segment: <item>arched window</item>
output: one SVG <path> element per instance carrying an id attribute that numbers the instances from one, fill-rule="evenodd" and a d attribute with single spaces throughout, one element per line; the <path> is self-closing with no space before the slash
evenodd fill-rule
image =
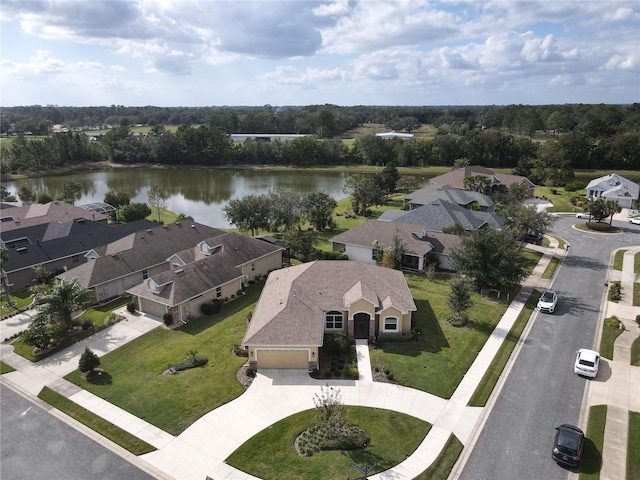
<path id="1" fill-rule="evenodd" d="M 398 318 L 394 317 L 385 317 L 384 320 L 383 326 L 383 330 L 386 332 L 398 332 L 399 330 L 399 322 Z"/>
<path id="2" fill-rule="evenodd" d="M 339 311 L 330 311 L 325 314 L 325 329 L 343 329 L 343 313 Z"/>

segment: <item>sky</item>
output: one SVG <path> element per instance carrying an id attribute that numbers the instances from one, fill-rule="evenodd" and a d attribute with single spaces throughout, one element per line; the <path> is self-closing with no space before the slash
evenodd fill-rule
<path id="1" fill-rule="evenodd" d="M 640 102 L 640 1 L 592 0 L 493 1 L 351 0 L 226 1 L 222 0 L 177 1 L 167 0 L 0 0 L 0 106 L 39 105 L 78 106 L 107 105 L 146 106 L 273 106 L 330 104 L 341 105 L 479 105 L 597 103 L 622 104 Z"/>

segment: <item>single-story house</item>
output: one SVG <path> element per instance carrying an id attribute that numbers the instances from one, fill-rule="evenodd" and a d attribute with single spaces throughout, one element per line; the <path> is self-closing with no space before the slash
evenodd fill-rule
<path id="1" fill-rule="evenodd" d="M 57 278 L 70 280 L 76 278 L 81 286 L 94 291 L 96 302 L 100 303 L 123 294 L 128 289 L 141 283 L 146 279 L 169 269 L 169 257 L 176 253 L 195 246 L 200 242 L 225 233 L 224 231 L 194 222 L 188 221 L 161 225 L 135 232 L 120 239 L 92 249 L 85 254 L 87 262 L 58 275 Z"/>
<path id="2" fill-rule="evenodd" d="M 140 220 L 120 225 L 108 225 L 104 222 L 86 220 L 84 217 L 44 223 L 34 223 L 29 226 L 17 229 L 2 230 L 0 244 L 2 248 L 8 248 L 9 260 L 2 265 L 3 277 L 3 286 L 7 283 L 12 291 L 20 290 L 31 286 L 35 277 L 35 267 L 41 265 L 50 273 L 54 274 L 68 270 L 83 264 L 88 260 L 88 253 L 99 247 L 140 231 L 151 228 L 158 224 L 147 220 Z"/>
<path id="3" fill-rule="evenodd" d="M 392 246 L 396 235 L 401 241 L 405 250 L 402 262 L 402 270 L 424 272 L 427 266 L 428 255 L 434 256 L 438 263 L 438 268 L 451 270 L 450 255 L 451 251 L 462 243 L 461 239 L 456 235 L 439 232 L 431 232 L 414 224 L 376 220 L 370 220 L 359 225 L 330 239 L 334 251 L 343 251 L 351 260 L 371 264 L 376 264 L 377 250 Z"/>
<path id="4" fill-rule="evenodd" d="M 507 190 L 513 183 L 523 183 L 527 188 L 527 197 L 531 199 L 534 195 L 536 185 L 525 177 L 517 175 L 502 173 L 497 173 L 485 167 L 474 165 L 464 167 L 450 171 L 441 175 L 431 178 L 431 183 L 442 185 L 449 185 L 461 189 L 467 189 L 463 179 L 468 177 L 479 176 L 484 176 L 489 178 L 489 184 L 482 193 L 488 195 L 497 190 Z"/>
<path id="5" fill-rule="evenodd" d="M 449 185 L 442 185 L 435 183 L 430 183 L 418 190 L 406 195 L 404 200 L 409 209 L 411 210 L 430 203 L 437 200 L 444 200 L 468 209 L 472 209 L 476 208 L 482 211 L 493 212 L 495 203 L 490 197 L 480 192 L 465 190 Z"/>
<path id="6" fill-rule="evenodd" d="M 416 225 L 421 227 L 430 232 L 442 232 L 443 229 L 450 228 L 458 224 L 467 232 L 490 226 L 497 229 L 501 229 L 504 223 L 503 219 L 493 212 L 477 211 L 468 209 L 444 200 L 436 200 L 428 204 L 423 205 L 410 211 L 398 210 L 386 210 L 378 219 L 384 221 L 397 222 Z"/>
<path id="7" fill-rule="evenodd" d="M 247 327 L 242 345 L 249 350 L 249 366 L 255 370 L 270 368 L 295 368 L 314 369 L 318 367 L 319 349 L 323 344 L 324 335 L 331 333 L 344 333 L 351 339 L 365 339 L 372 340 L 381 335 L 400 335 L 412 329 L 412 312 L 416 311 L 415 303 L 402 272 L 379 266 L 349 261 L 315 261 L 277 270 L 270 273 Z"/>
<path id="8" fill-rule="evenodd" d="M 174 320 L 185 322 L 192 316 L 199 316 L 201 305 L 215 299 L 227 301 L 241 294 L 244 285 L 253 280 L 267 276 L 269 272 L 282 267 L 282 247 L 236 233 L 231 232 L 222 234 L 200 242 L 194 247 L 171 255 L 167 260 L 170 269 L 147 278 L 140 284 L 128 289 L 126 293 L 133 295 L 137 310 L 162 318 L 166 312 L 171 314 Z"/>
<path id="9" fill-rule="evenodd" d="M 631 208 L 634 201 L 640 199 L 640 186 L 639 184 L 619 175 L 613 173 L 595 179 L 589 182 L 586 188 L 586 197 L 590 199 L 601 197 L 607 200 L 612 200 L 617 201 L 621 208 Z"/>

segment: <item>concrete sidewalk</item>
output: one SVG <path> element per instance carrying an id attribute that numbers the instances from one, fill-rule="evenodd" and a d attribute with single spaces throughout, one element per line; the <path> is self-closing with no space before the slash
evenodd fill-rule
<path id="1" fill-rule="evenodd" d="M 0 358 L 19 370 L 2 376 L 2 380 L 35 395 L 46 385 L 127 431 L 155 446 L 159 449 L 140 457 L 146 463 L 176 479 L 212 478 L 221 479 L 247 479 L 252 477 L 229 466 L 224 461 L 234 450 L 263 429 L 295 413 L 314 408 L 313 399 L 324 384 L 340 389 L 344 404 L 388 409 L 414 416 L 432 424 L 430 431 L 416 451 L 400 464 L 369 478 L 376 479 L 413 479 L 429 467 L 440 453 L 452 433 L 466 446 L 470 445 L 480 425 L 484 408 L 467 406 L 468 402 L 521 311 L 533 288 L 546 289 L 551 281 L 540 278 L 552 258 L 567 254 L 557 249 L 557 240 L 553 239 L 550 247 L 529 246 L 543 252 L 543 256 L 517 297 L 512 302 L 450 399 L 445 399 L 417 390 L 393 384 L 373 382 L 368 345 L 359 341 L 356 348 L 360 378 L 356 380 L 314 380 L 303 370 L 261 370 L 245 394 L 205 415 L 176 437 L 170 435 L 60 378 L 77 367 L 80 355 L 86 346 L 102 355 L 158 326 L 158 321 L 140 315 L 132 316 L 125 314 L 127 319 L 46 360 L 33 364 L 14 354 L 10 345 L 0 345 Z"/>
<path id="2" fill-rule="evenodd" d="M 586 406 L 607 405 L 607 409 L 600 478 L 610 480 L 624 480 L 626 475 L 629 417 L 629 411 L 640 412 L 640 366 L 630 366 L 630 348 L 635 339 L 640 335 L 640 326 L 635 322 L 636 315 L 640 315 L 640 307 L 633 307 L 633 297 L 634 285 L 638 280 L 634 270 L 634 256 L 640 253 L 640 245 L 625 249 L 622 271 L 609 270 L 609 283 L 620 280 L 622 288 L 622 299 L 618 302 L 605 301 L 600 321 L 601 326 L 604 319 L 615 315 L 625 326 L 623 333 L 619 335 L 614 344 L 613 360 L 602 359 L 598 376 L 590 382 L 586 395 Z M 589 410 L 584 408 L 582 417 L 581 426 L 586 429 Z M 600 336 L 598 336 L 595 347 L 597 351 Z M 612 252 L 612 261 L 616 252 Z"/>

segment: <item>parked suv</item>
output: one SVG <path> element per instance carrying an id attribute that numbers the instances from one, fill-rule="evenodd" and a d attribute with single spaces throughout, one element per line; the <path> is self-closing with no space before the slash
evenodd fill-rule
<path id="1" fill-rule="evenodd" d="M 523 234 L 522 240 L 525 242 L 538 245 L 542 245 L 543 237 L 542 235 L 530 232 L 524 235 Z"/>
<path id="2" fill-rule="evenodd" d="M 584 439 L 584 433 L 577 427 L 567 424 L 562 424 L 556 428 L 556 434 L 552 452 L 552 458 L 559 464 L 571 468 L 577 468 L 580 463 Z"/>
<path id="3" fill-rule="evenodd" d="M 537 310 L 546 313 L 553 313 L 555 309 L 557 304 L 558 298 L 556 293 L 548 290 L 549 291 L 544 291 L 537 304 Z"/>

